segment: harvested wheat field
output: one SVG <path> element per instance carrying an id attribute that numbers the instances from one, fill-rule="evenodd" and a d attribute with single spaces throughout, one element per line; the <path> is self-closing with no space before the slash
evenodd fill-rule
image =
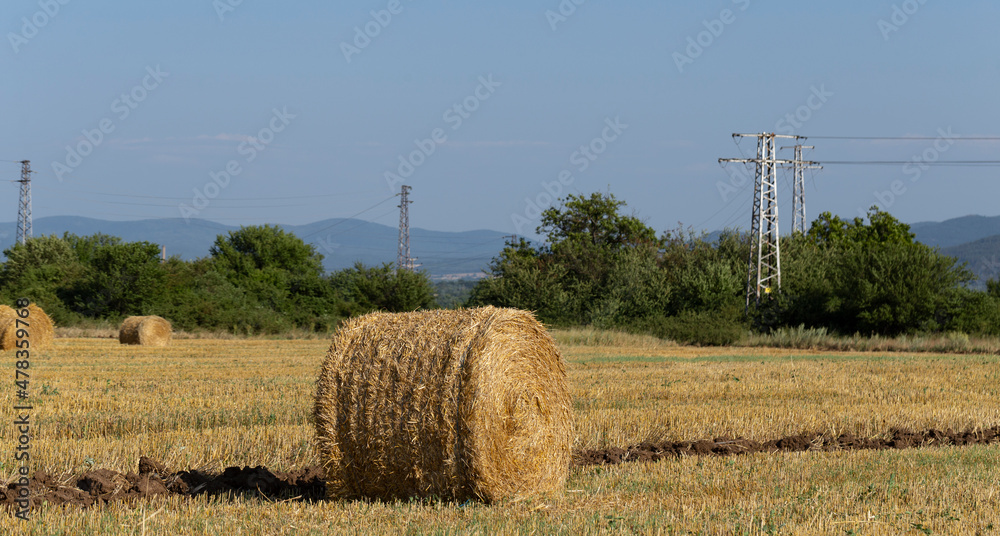
<path id="1" fill-rule="evenodd" d="M 54 338 L 54 323 L 41 308 L 32 303 L 27 306 L 28 316 L 24 318 L 19 317 L 15 309 L 5 305 L 0 305 L 0 350 L 11 350 L 16 348 L 17 340 L 17 331 L 20 327 L 26 330 L 31 348 L 45 348 L 51 345 Z M 16 321 L 20 319 L 20 324 Z"/>
<path id="2" fill-rule="evenodd" d="M 32 468 L 37 503 L 27 523 L 6 516 L 0 520 L 1 533 L 76 534 L 412 534 L 995 534 L 1000 526 L 1000 358 L 994 355 L 868 354 L 728 348 L 680 348 L 655 339 L 597 332 L 553 332 L 564 359 L 574 422 L 573 461 L 566 484 L 555 493 L 490 503 L 432 498 L 402 501 L 327 499 L 322 460 L 314 445 L 316 383 L 330 342 L 183 339 L 165 348 L 120 345 L 112 339 L 57 339 L 51 348 L 35 353 L 31 365 Z M 13 453 L 17 431 L 11 425 L 0 427 L 0 444 Z M 10 482 L 17 468 L 9 455 L 2 468 Z M 12 408 L 16 391 L 5 389 L 0 403 Z"/>
<path id="3" fill-rule="evenodd" d="M 119 344 L 154 346 L 167 346 L 170 342 L 172 335 L 172 328 L 170 322 L 160 316 L 132 316 L 124 319 L 119 329 Z"/>

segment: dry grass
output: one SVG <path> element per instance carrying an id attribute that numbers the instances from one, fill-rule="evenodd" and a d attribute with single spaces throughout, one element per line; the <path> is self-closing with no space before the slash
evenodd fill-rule
<path id="1" fill-rule="evenodd" d="M 513 309 L 485 308 L 396 314 L 374 313 L 353 319 L 339 328 L 320 373 L 315 409 L 318 443 L 331 496 L 394 499 L 434 496 L 460 500 L 476 498 L 490 502 L 518 499 L 563 488 L 571 462 L 572 416 L 564 362 L 552 339 L 530 313 Z"/>
<path id="2" fill-rule="evenodd" d="M 850 336 L 832 335 L 824 328 L 807 328 L 800 326 L 796 328 L 781 328 L 772 333 L 766 334 L 749 333 L 739 342 L 739 346 L 808 349 L 859 352 L 918 352 L 972 354 L 1000 354 L 1000 338 L 992 336 L 971 336 L 960 332 L 892 336 L 864 336 L 857 334 Z"/>
<path id="3" fill-rule="evenodd" d="M 871 354 L 832 355 L 806 351 L 731 348 L 706 350 L 703 357 L 684 357 L 685 352 L 665 350 L 655 357 L 636 352 L 627 357 L 598 351 L 578 354 L 570 373 L 573 399 L 577 413 L 578 447 L 591 448 L 621 445 L 642 440 L 686 440 L 724 436 L 769 439 L 805 432 L 851 433 L 867 437 L 883 434 L 893 427 L 966 429 L 1000 424 L 1000 373 L 996 356 L 939 356 L 915 354 Z"/>
<path id="4" fill-rule="evenodd" d="M 676 342 L 659 338 L 651 335 L 639 335 L 616 331 L 611 331 L 585 327 L 573 328 L 550 331 L 552 336 L 562 347 L 583 347 L 640 348 L 644 350 L 653 350 L 665 348 L 673 348 L 678 346 Z"/>
<path id="5" fill-rule="evenodd" d="M 760 454 L 734 458 L 697 458 L 572 470 L 565 492 L 522 502 L 491 505 L 438 502 L 273 502 L 253 496 L 178 498 L 88 510 L 43 508 L 27 527 L 0 517 L 0 534 L 31 527 L 38 534 L 261 534 L 385 534 L 414 533 L 471 534 L 994 534 L 1000 530 L 1000 446 L 871 452 Z M 640 339 L 622 339 L 622 346 L 563 345 L 576 421 L 576 446 L 623 445 L 651 438 L 695 439 L 730 433 L 762 440 L 801 431 L 848 431 L 877 436 L 892 426 L 973 428 L 1000 425 L 1000 358 L 994 355 L 867 354 L 745 348 L 646 348 Z M 140 453 L 180 468 L 261 465 L 280 470 L 318 464 L 310 418 L 315 382 L 328 341 L 178 340 L 169 348 L 122 347 L 112 339 L 58 339 L 50 350 L 36 354 L 31 369 L 36 436 L 33 446 L 37 467 L 69 478 L 92 466 L 133 471 Z M 0 447 L 12 451 L 14 429 L 0 426 Z M 12 407 L 14 388 L 0 390 L 0 405 Z M 15 469 L 8 455 L 0 467 L 8 478 Z"/>
<path id="6" fill-rule="evenodd" d="M 187 331 L 174 329 L 172 333 L 172 339 L 242 340 L 316 340 L 329 342 L 330 334 L 298 329 L 294 329 L 280 335 L 270 334 L 249 335 L 237 334 L 223 330 L 207 330 Z M 96 321 L 89 325 L 81 325 L 69 327 L 59 326 L 55 328 L 55 338 L 75 339 L 80 338 L 117 339 L 120 331 L 120 325 L 114 325 L 105 321 Z"/>

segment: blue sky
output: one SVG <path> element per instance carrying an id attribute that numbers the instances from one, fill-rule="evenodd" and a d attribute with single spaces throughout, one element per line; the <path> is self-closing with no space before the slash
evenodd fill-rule
<path id="1" fill-rule="evenodd" d="M 34 217 L 72 215 L 121 220 L 189 216 L 231 224 L 300 223 L 354 215 L 393 226 L 399 217 L 392 198 L 402 181 L 412 186 L 411 225 L 451 231 L 486 229 L 525 234 L 537 225 L 537 212 L 555 196 L 610 190 L 659 232 L 683 224 L 706 230 L 749 225 L 752 185 L 719 165 L 716 159 L 754 153 L 753 139 L 735 144 L 730 134 L 783 131 L 805 136 L 995 136 L 1000 68 L 997 3 L 980 1 L 946 3 L 940 0 L 809 2 L 738 0 L 695 2 L 564 0 L 507 1 L 371 0 L 352 2 L 233 0 L 133 1 L 5 0 L 0 55 L 6 75 L 0 84 L 5 128 L 0 131 L 0 160 L 32 160 Z M 830 165 L 808 176 L 807 193 L 809 219 L 826 210 L 850 217 L 877 202 L 905 222 L 940 220 L 970 214 L 997 215 L 997 167 L 921 167 Z M 996 160 L 1000 143 L 939 140 L 812 140 L 812 160 Z M 782 230 L 791 228 L 790 181 L 780 176 Z M 16 183 L 3 198 L 8 221 L 16 219 Z M 18 178 L 18 164 L 0 161 L 8 179 Z"/>

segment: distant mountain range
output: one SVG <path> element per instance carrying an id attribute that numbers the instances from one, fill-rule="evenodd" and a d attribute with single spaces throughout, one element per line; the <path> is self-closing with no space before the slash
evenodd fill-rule
<path id="1" fill-rule="evenodd" d="M 84 237 L 98 232 L 119 237 L 126 241 L 146 241 L 164 246 L 168 256 L 177 255 L 186 260 L 209 256 L 209 249 L 219 235 L 225 235 L 240 228 L 200 219 L 155 219 L 135 221 L 110 221 L 72 216 L 34 218 L 32 225 L 33 236 L 54 234 L 61 237 L 67 231 Z M 283 229 L 316 246 L 317 251 L 324 256 L 324 267 L 330 271 L 351 267 L 358 261 L 370 266 L 396 261 L 398 249 L 398 228 L 355 219 L 334 218 L 304 225 L 280 225 Z M 445 232 L 411 228 L 410 235 L 411 256 L 415 257 L 417 264 L 434 278 L 449 279 L 480 277 L 490 262 L 504 246 L 504 233 L 486 230 L 459 232 Z M 0 223 L 0 250 L 10 247 L 16 239 L 16 222 Z"/>
<path id="2" fill-rule="evenodd" d="M 1000 216 L 991 217 L 971 215 L 939 222 L 921 222 L 910 224 L 911 231 L 915 234 L 918 241 L 933 247 L 947 248 L 976 241 L 993 236 L 1000 235 Z"/>
<path id="3" fill-rule="evenodd" d="M 938 247 L 943 254 L 955 257 L 977 276 L 978 280 L 974 283 L 973 288 L 985 289 L 985 281 L 1000 276 L 1000 216 L 991 217 L 971 215 L 939 222 L 920 222 L 911 224 L 911 230 L 915 235 L 917 240 L 932 247 Z"/>
<path id="4" fill-rule="evenodd" d="M 206 220 L 156 219 L 133 221 L 109 221 L 74 216 L 42 217 L 33 221 L 34 236 L 53 234 L 60 236 L 66 231 L 83 236 L 99 232 L 120 237 L 127 241 L 147 241 L 165 246 L 168 256 L 177 255 L 186 260 L 207 256 L 216 237 L 239 228 Z M 324 255 L 324 267 L 330 271 L 351 267 L 358 261 L 370 266 L 396 261 L 398 246 L 398 228 L 356 219 L 335 218 L 303 225 L 281 225 L 283 229 L 316 246 L 317 251 Z M 492 259 L 504 246 L 504 233 L 488 230 L 460 232 L 446 232 L 412 228 L 410 235 L 410 249 L 420 267 L 437 279 L 454 279 L 480 277 Z M 939 222 L 919 222 L 910 225 L 918 241 L 940 249 L 942 253 L 956 257 L 980 278 L 977 287 L 983 287 L 986 279 L 1000 277 L 1000 217 L 967 216 Z M 0 251 L 12 245 L 16 235 L 16 222 L 0 223 Z"/>

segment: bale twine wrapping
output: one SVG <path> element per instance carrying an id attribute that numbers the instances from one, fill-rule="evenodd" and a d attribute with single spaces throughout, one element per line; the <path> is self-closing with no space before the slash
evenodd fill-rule
<path id="1" fill-rule="evenodd" d="M 120 344 L 160 346 L 168 346 L 172 336 L 172 327 L 169 321 L 159 316 L 152 315 L 150 316 L 133 316 L 125 318 L 121 325 L 119 333 L 119 340 Z"/>
<path id="2" fill-rule="evenodd" d="M 434 496 L 457 500 L 476 498 L 489 502 L 521 498 L 562 488 L 568 475 L 573 437 L 571 401 L 566 383 L 565 363 L 552 338 L 530 312 L 487 307 L 475 309 L 394 314 L 375 313 L 349 320 L 337 330 L 319 376 L 315 406 L 317 441 L 331 497 L 397 499 Z"/>
<path id="3" fill-rule="evenodd" d="M 32 302 L 27 308 L 29 312 L 28 317 L 22 319 L 22 325 L 18 326 L 16 320 L 20 318 L 17 314 L 17 310 L 5 305 L 0 305 L 0 350 L 5 351 L 15 349 L 17 341 L 17 330 L 24 327 L 28 332 L 29 349 L 45 348 L 51 345 L 54 338 L 54 324 L 44 311 Z M 27 327 L 23 326 L 26 321 Z"/>

